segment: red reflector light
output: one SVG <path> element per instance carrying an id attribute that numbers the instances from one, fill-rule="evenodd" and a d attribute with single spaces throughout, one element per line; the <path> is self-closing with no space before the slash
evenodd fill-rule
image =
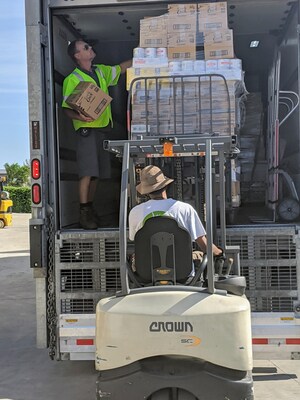
<path id="1" fill-rule="evenodd" d="M 31 168 L 32 178 L 35 179 L 39 179 L 40 177 L 40 161 L 37 159 L 33 159 L 32 161 Z"/>
<path id="2" fill-rule="evenodd" d="M 33 185 L 32 186 L 32 202 L 35 204 L 39 204 L 41 201 L 41 190 L 40 185 L 36 184 L 35 184 Z"/>
<path id="3" fill-rule="evenodd" d="M 92 339 L 77 339 L 76 342 L 77 345 L 94 345 L 94 340 Z"/>
<path id="4" fill-rule="evenodd" d="M 300 345 L 300 339 L 294 338 L 287 338 L 286 340 L 286 344 L 289 345 Z"/>
<path id="5" fill-rule="evenodd" d="M 268 343 L 268 339 L 264 338 L 254 338 L 253 340 L 252 338 L 252 343 L 256 345 L 267 345 Z"/>

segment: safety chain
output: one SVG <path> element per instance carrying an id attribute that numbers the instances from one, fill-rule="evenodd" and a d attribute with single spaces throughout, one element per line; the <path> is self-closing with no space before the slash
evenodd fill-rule
<path id="1" fill-rule="evenodd" d="M 178 157 L 177 157 L 175 161 L 176 175 L 176 189 L 177 193 L 176 199 L 182 201 L 183 199 L 183 188 L 182 169 L 182 159 Z"/>
<path id="2" fill-rule="evenodd" d="M 54 359 L 56 352 L 56 327 L 57 323 L 56 308 L 55 285 L 54 259 L 54 220 L 53 211 L 49 214 L 48 237 L 48 260 L 47 283 L 47 322 L 49 334 L 49 355 L 52 360 Z"/>

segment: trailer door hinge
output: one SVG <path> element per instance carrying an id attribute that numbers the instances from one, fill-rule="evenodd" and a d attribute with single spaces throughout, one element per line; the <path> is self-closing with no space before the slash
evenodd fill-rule
<path id="1" fill-rule="evenodd" d="M 40 23 L 39 22 L 40 32 L 40 41 L 43 46 L 47 47 L 48 45 L 48 34 L 46 26 Z"/>

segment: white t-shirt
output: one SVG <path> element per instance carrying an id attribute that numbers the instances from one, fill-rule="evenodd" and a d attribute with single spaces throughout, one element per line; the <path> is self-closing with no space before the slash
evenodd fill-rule
<path id="1" fill-rule="evenodd" d="M 179 224 L 181 226 L 187 229 L 190 234 L 193 241 L 194 241 L 199 237 L 206 235 L 206 232 L 195 209 L 189 204 L 169 198 L 168 199 L 152 200 L 139 204 L 130 211 L 129 216 L 129 239 L 133 241 L 136 233 L 144 224 L 147 219 L 151 217 L 163 215 L 173 217 Z"/>

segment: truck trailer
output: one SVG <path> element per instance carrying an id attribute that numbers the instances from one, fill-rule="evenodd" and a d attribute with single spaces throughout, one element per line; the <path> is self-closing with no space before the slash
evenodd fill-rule
<path id="1" fill-rule="evenodd" d="M 67 54 L 68 43 L 81 37 L 95 48 L 99 62 L 114 66 L 133 57 L 133 49 L 139 47 L 140 21 L 147 17 L 155 17 L 166 14 L 170 3 L 185 5 L 186 1 L 92 0 L 26 0 L 27 56 L 28 74 L 32 203 L 32 217 L 30 221 L 30 262 L 36 284 L 37 344 L 39 348 L 49 347 L 49 357 L 61 360 L 95 360 L 95 312 L 99 300 L 114 294 L 121 289 L 119 215 L 121 164 L 117 158 L 112 158 L 112 178 L 99 184 L 106 189 L 97 191 L 97 210 L 102 218 L 103 226 L 90 232 L 78 227 L 79 214 L 78 183 L 74 134 L 71 123 L 61 109 L 63 79 L 75 68 Z M 300 359 L 300 240 L 299 234 L 300 212 L 299 204 L 300 182 L 299 48 L 299 1 L 279 0 L 227 0 L 228 27 L 233 30 L 234 58 L 242 60 L 244 89 L 239 108 L 240 122 L 233 132 L 237 140 L 235 156 L 229 162 L 230 175 L 226 182 L 238 182 L 238 186 L 227 185 L 226 211 L 229 222 L 226 231 L 226 245 L 239 248 L 240 273 L 247 279 L 246 295 L 251 305 L 253 354 L 255 358 L 277 358 Z M 111 140 L 126 140 L 131 138 L 128 131 L 127 110 L 128 93 L 125 78 L 121 78 L 118 85 L 110 89 L 114 122 Z M 195 176 L 190 174 L 189 165 L 184 162 L 175 163 L 176 178 L 182 178 L 174 193 L 184 200 L 196 202 L 201 193 L 195 189 Z M 224 239 L 216 218 L 214 222 L 215 241 Z M 204 46 L 199 45 L 197 51 L 201 58 Z M 203 169 L 203 165 L 199 165 L 199 180 Z M 215 209 L 222 208 L 216 200 Z M 193 1 L 197 5 L 205 2 Z"/>

